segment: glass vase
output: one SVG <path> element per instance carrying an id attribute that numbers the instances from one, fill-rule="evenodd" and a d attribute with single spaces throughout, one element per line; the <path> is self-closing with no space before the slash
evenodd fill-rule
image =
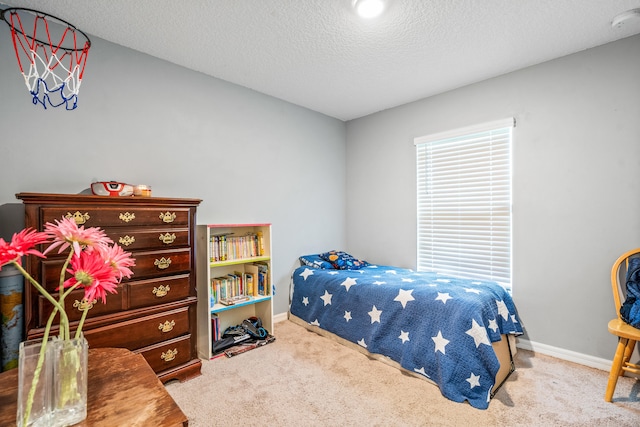
<path id="1" fill-rule="evenodd" d="M 88 345 L 86 339 L 81 335 L 79 339 L 61 340 L 56 337 L 52 339 L 48 355 L 51 359 L 51 366 L 53 371 L 51 401 L 52 414 L 51 425 L 57 427 L 69 426 L 80 422 L 86 418 L 87 414 Z"/>
<path id="2" fill-rule="evenodd" d="M 19 346 L 18 363 L 18 392 L 16 422 L 18 427 L 51 427 L 52 380 L 52 371 L 51 360 L 46 354 L 50 346 L 45 346 L 45 356 L 39 370 L 37 366 L 42 346 L 42 339 L 21 342 Z"/>

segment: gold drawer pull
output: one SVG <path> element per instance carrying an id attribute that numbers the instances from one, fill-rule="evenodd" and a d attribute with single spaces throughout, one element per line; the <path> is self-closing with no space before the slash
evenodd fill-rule
<path id="1" fill-rule="evenodd" d="M 173 329 L 175 325 L 175 320 L 169 321 L 168 320 L 163 323 L 160 323 L 158 327 L 158 329 L 164 333 L 169 332 Z"/>
<path id="2" fill-rule="evenodd" d="M 127 236 L 129 235 L 122 237 L 119 238 L 119 242 L 121 245 L 128 246 L 134 243 L 135 243 L 135 237 L 133 236 Z"/>
<path id="3" fill-rule="evenodd" d="M 94 299 L 94 300 L 90 302 L 85 299 L 80 300 L 82 301 L 75 300 L 72 306 L 76 308 L 79 309 L 77 310 L 82 312 L 91 309 L 97 301 L 97 299 Z"/>
<path id="4" fill-rule="evenodd" d="M 172 223 L 176 218 L 176 214 L 168 211 L 165 213 L 163 213 L 161 212 L 159 217 L 163 222 L 168 223 Z"/>
<path id="5" fill-rule="evenodd" d="M 167 350 L 167 352 L 162 352 L 161 357 L 165 362 L 168 362 L 174 360 L 178 352 L 176 347 L 176 349 L 172 350 Z"/>
<path id="6" fill-rule="evenodd" d="M 155 265 L 160 269 L 168 269 L 171 263 L 171 259 L 162 257 L 159 261 L 157 258 L 154 262 L 154 266 Z"/>
<path id="7" fill-rule="evenodd" d="M 168 233 L 168 232 L 164 234 L 160 234 L 159 239 L 161 241 L 165 244 L 169 244 L 173 243 L 176 239 L 176 237 L 175 233 Z"/>
<path id="8" fill-rule="evenodd" d="M 64 216 L 68 219 L 73 218 L 77 225 L 81 225 L 85 224 L 90 218 L 90 215 L 87 213 L 82 214 L 81 212 L 77 211 L 74 213 L 69 212 Z"/>
<path id="9" fill-rule="evenodd" d="M 119 218 L 121 220 L 128 223 L 129 222 L 135 219 L 135 213 L 131 213 L 127 212 L 125 213 L 120 213 Z"/>
<path id="10" fill-rule="evenodd" d="M 152 292 L 156 297 L 160 298 L 166 296 L 170 290 L 170 286 L 168 285 L 166 286 L 162 285 L 158 287 L 154 287 Z"/>

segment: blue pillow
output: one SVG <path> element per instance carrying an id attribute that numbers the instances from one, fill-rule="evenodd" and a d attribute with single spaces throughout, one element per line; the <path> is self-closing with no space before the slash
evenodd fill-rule
<path id="1" fill-rule="evenodd" d="M 366 261 L 358 259 L 347 253 L 342 251 L 337 251 L 333 250 L 319 255 L 321 259 L 325 260 L 332 264 L 334 269 L 347 270 L 356 270 L 367 266 L 370 264 Z"/>
<path id="2" fill-rule="evenodd" d="M 299 259 L 302 264 L 313 267 L 323 269 L 334 269 L 333 265 L 329 262 L 323 259 L 317 254 L 308 255 L 300 256 Z"/>

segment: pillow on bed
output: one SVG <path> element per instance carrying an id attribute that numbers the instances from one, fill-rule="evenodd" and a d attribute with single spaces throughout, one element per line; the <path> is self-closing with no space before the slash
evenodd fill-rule
<path id="1" fill-rule="evenodd" d="M 320 254 L 320 258 L 325 260 L 332 264 L 334 269 L 347 270 L 356 270 L 365 267 L 369 265 L 369 263 L 363 260 L 360 260 L 345 252 L 341 251 L 334 251 L 336 250 Z"/>
<path id="2" fill-rule="evenodd" d="M 305 265 L 317 268 L 326 269 L 334 269 L 334 266 L 329 262 L 323 259 L 317 254 L 310 255 L 305 255 L 299 257 L 300 262 Z"/>

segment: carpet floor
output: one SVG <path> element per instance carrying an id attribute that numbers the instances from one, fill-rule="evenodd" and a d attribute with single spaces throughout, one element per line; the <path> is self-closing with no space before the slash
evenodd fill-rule
<path id="1" fill-rule="evenodd" d="M 166 388 L 187 416 L 191 427 L 236 426 L 585 426 L 640 427 L 640 380 L 620 377 L 612 404 L 603 401 L 608 376 L 607 372 L 519 349 L 515 359 L 516 370 L 497 393 L 487 410 L 476 409 L 465 403 L 455 403 L 442 396 L 437 386 L 425 380 L 404 374 L 400 370 L 384 364 L 288 321 L 276 323 L 273 343 L 233 357 L 202 362 L 202 375 L 184 383 L 169 382 Z"/>

